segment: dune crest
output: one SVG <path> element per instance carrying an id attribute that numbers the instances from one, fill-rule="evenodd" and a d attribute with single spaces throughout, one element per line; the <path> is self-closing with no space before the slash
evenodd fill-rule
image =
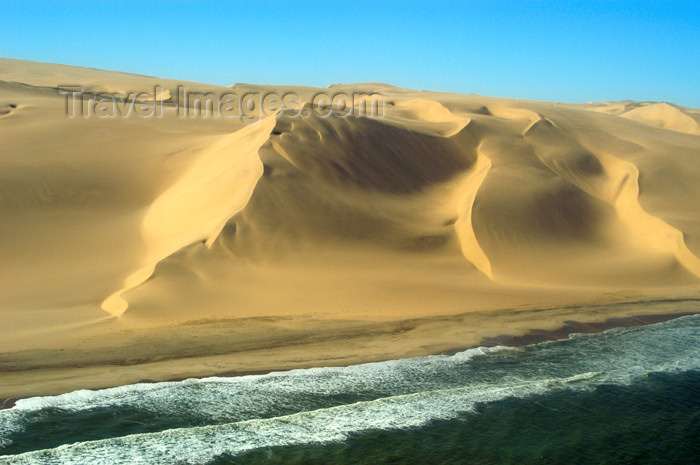
<path id="1" fill-rule="evenodd" d="M 606 170 L 613 179 L 612 184 L 618 186 L 613 190 L 608 190 L 615 193 L 606 200 L 614 205 L 619 216 L 635 235 L 645 246 L 672 253 L 685 268 L 696 276 L 700 278 L 700 259 L 692 253 L 686 244 L 682 232 L 660 219 L 646 212 L 639 203 L 639 170 L 631 163 L 620 160 L 611 155 L 604 155 L 603 159 L 606 166 Z"/>
<path id="2" fill-rule="evenodd" d="M 621 116 L 628 119 L 663 128 L 695 135 L 700 135 L 700 115 L 694 110 L 665 102 L 658 102 L 654 103 L 646 102 L 641 103 L 633 102 L 627 103 L 620 103 L 605 105 L 595 105 L 590 110 Z"/>
<path id="3" fill-rule="evenodd" d="M 637 107 L 622 113 L 624 117 L 663 128 L 683 132 L 690 134 L 700 134 L 700 126 L 699 122 L 700 118 L 694 117 L 678 108 L 678 107 L 662 102 Z"/>
<path id="4" fill-rule="evenodd" d="M 568 136 L 549 119 L 542 118 L 529 127 L 524 135 L 536 138 L 538 148 L 535 152 L 545 165 L 559 176 L 578 187 L 583 191 L 613 206 L 622 223 L 630 230 L 632 238 L 642 247 L 647 247 L 671 254 L 689 271 L 700 278 L 700 260 L 688 249 L 681 232 L 662 220 L 646 212 L 639 202 L 639 170 L 633 163 L 622 160 L 609 153 L 591 153 L 574 139 Z"/>
<path id="5" fill-rule="evenodd" d="M 191 168 L 148 207 L 142 223 L 142 235 L 147 248 L 147 255 L 141 267 L 127 278 L 123 287 L 102 302 L 102 309 L 115 316 L 121 315 L 129 306 L 120 294 L 146 281 L 152 274 L 158 262 L 184 247 L 198 241 L 204 241 L 209 246 L 213 243 L 228 219 L 244 207 L 263 171 L 262 164 L 258 155 L 258 149 L 267 140 L 275 122 L 273 118 L 268 118 L 222 137 L 218 137 L 216 141 L 202 148 L 195 148 L 196 160 Z"/>
<path id="6" fill-rule="evenodd" d="M 455 225 L 459 239 L 461 250 L 465 257 L 480 271 L 490 278 L 493 278 L 492 270 L 490 261 L 481 247 L 476 236 L 472 222 L 472 213 L 473 207 L 478 190 L 486 177 L 491 166 L 491 160 L 480 151 L 477 161 L 471 171 L 465 178 L 463 182 L 465 187 L 461 194 L 460 207 L 457 221 Z"/>
<path id="7" fill-rule="evenodd" d="M 393 102 L 393 107 L 385 119 L 388 122 L 396 121 L 396 124 L 405 127 L 410 127 L 414 130 L 424 132 L 431 133 L 447 137 L 451 137 L 463 129 L 471 120 L 469 117 L 457 115 L 450 111 L 447 107 L 436 101 L 422 98 L 413 98 L 415 99 L 397 100 Z"/>

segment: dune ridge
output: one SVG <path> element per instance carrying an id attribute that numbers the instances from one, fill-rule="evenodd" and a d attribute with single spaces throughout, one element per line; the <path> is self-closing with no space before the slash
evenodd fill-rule
<path id="1" fill-rule="evenodd" d="M 630 102 L 626 103 L 621 103 L 605 105 L 596 105 L 590 109 L 594 111 L 617 115 L 647 124 L 663 128 L 696 135 L 700 134 L 700 114 L 695 110 L 666 102 Z"/>
<path id="2" fill-rule="evenodd" d="M 101 308 L 112 315 L 119 316 L 128 308 L 128 303 L 120 296 L 126 291 L 141 284 L 151 276 L 158 262 L 182 248 L 198 241 L 204 241 L 209 247 L 221 231 L 228 219 L 245 206 L 257 181 L 262 174 L 262 164 L 256 151 L 268 137 L 274 123 L 271 119 L 266 119 L 221 138 L 199 151 L 197 160 L 189 170 L 150 205 L 144 216 L 142 226 L 142 236 L 148 251 L 143 266 L 128 277 L 123 287 L 102 302 Z"/>
<path id="3" fill-rule="evenodd" d="M 633 237 L 639 240 L 642 246 L 658 249 L 662 251 L 672 253 L 685 268 L 696 276 L 700 278 L 700 260 L 690 251 L 685 243 L 682 232 L 671 226 L 662 220 L 646 212 L 639 203 L 639 170 L 633 163 L 624 161 L 609 153 L 593 154 L 572 140 L 567 141 L 577 151 L 570 160 L 548 159 L 546 154 L 552 151 L 544 149 L 537 152 L 539 157 L 545 165 L 558 175 L 590 195 L 594 196 L 613 206 L 622 223 L 629 229 Z M 565 134 L 550 120 L 543 118 L 533 124 L 526 132 L 526 136 L 537 130 L 545 132 L 539 147 L 544 148 L 553 141 L 566 139 Z M 581 176 L 581 170 L 575 169 L 585 165 L 589 174 L 593 172 L 594 176 Z M 560 153 L 564 152 L 560 146 Z"/>
<path id="4" fill-rule="evenodd" d="M 493 278 L 490 261 L 479 244 L 475 234 L 472 222 L 472 212 L 475 199 L 479 188 L 486 177 L 491 166 L 491 161 L 487 156 L 479 152 L 476 164 L 473 169 L 473 173 L 464 181 L 465 188 L 461 202 L 458 219 L 455 225 L 463 254 L 476 268 L 490 278 Z"/>

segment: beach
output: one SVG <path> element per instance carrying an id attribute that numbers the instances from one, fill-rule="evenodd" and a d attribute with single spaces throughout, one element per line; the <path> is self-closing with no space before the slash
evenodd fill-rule
<path id="1" fill-rule="evenodd" d="M 653 324 L 621 327 L 518 347 L 479 347 L 447 354 L 337 367 L 315 368 L 237 376 L 193 378 L 180 381 L 138 383 L 100 390 L 81 390 L 56 396 L 19 399 L 12 408 L 0 410 L 0 463 L 25 464 L 125 464 L 143 461 L 153 464 L 324 463 L 332 464 L 421 463 L 435 458 L 443 463 L 513 464 L 562 463 L 581 460 L 590 463 L 686 463 L 694 460 L 696 445 L 700 357 L 697 352 L 700 322 L 696 314 Z M 664 303 L 634 303 L 635 309 L 651 311 Z"/>
<path id="2" fill-rule="evenodd" d="M 450 354 L 475 347 L 504 346 L 516 347 L 566 338 L 574 333 L 594 333 L 613 328 L 653 324 L 699 312 L 700 298 L 679 298 L 526 310 L 510 309 L 376 324 L 308 321 L 301 323 L 281 320 L 263 321 L 252 319 L 245 321 L 199 322 L 165 330 L 121 334 L 118 346 L 108 347 L 88 339 L 78 348 L 54 350 L 50 349 L 3 353 L 0 357 L 2 363 L 0 401 L 2 408 L 11 407 L 18 398 L 61 394 L 79 389 L 100 389 L 141 382 L 159 382 L 210 376 L 238 376 L 313 367 L 335 367 L 438 354 Z M 296 325 L 304 324 L 303 330 Z"/>

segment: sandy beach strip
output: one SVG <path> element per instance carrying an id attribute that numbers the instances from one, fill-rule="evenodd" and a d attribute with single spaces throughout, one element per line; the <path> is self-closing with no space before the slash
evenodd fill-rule
<path id="1" fill-rule="evenodd" d="M 194 377 L 237 376 L 312 367 L 341 366 L 436 354 L 451 354 L 478 346 L 522 346 L 565 338 L 574 333 L 597 333 L 613 328 L 653 324 L 696 313 L 700 310 L 700 299 L 691 297 L 613 303 L 602 305 L 583 305 L 524 310 L 508 309 L 500 311 L 476 312 L 437 318 L 426 318 L 368 325 L 322 323 L 327 331 L 321 332 L 312 327 L 302 331 L 298 328 L 280 333 L 279 338 L 264 338 L 260 332 L 250 334 L 250 340 L 237 344 L 218 335 L 222 323 L 208 323 L 188 328 L 192 339 L 186 355 L 166 350 L 157 355 L 139 352 L 144 346 L 136 345 L 87 351 L 57 352 L 53 358 L 46 350 L 0 355 L 0 398 L 5 409 L 12 406 L 17 398 L 47 395 L 55 395 L 79 389 L 99 389 L 141 382 L 156 382 L 180 380 Z M 152 332 L 146 345 L 165 343 L 168 334 Z M 263 322 L 253 322 L 258 331 L 266 326 Z M 193 342 L 199 339 L 208 339 L 206 344 Z M 653 313 L 643 313 L 647 308 Z"/>

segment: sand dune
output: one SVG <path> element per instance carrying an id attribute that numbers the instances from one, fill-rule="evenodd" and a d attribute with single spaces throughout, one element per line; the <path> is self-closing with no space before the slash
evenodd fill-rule
<path id="1" fill-rule="evenodd" d="M 697 295 L 700 282 L 700 120 L 697 111 L 666 103 L 559 104 L 407 90 L 381 84 L 337 85 L 323 89 L 242 85 L 219 87 L 104 71 L 3 59 L 0 68 L 0 322 L 7 332 L 0 344 L 6 377 L 25 380 L 26 392 L 41 392 L 41 383 L 50 378 L 43 391 L 62 390 L 70 381 L 96 386 L 149 377 L 170 377 L 242 368 L 257 369 L 344 361 L 342 344 L 356 344 L 347 351 L 362 359 L 423 353 L 478 342 L 479 338 L 557 324 L 572 312 L 523 317 L 525 309 L 679 295 Z M 199 93 L 296 92 L 307 109 L 315 92 L 376 93 L 384 99 L 384 115 L 338 117 L 273 115 L 254 121 L 206 117 L 181 118 L 170 112 L 162 118 L 67 118 L 64 85 L 80 85 L 87 94 L 148 92 L 159 85 L 163 102 L 171 106 L 180 85 Z M 470 328 L 449 326 L 452 317 L 473 313 Z M 613 306 L 608 313 L 579 314 L 580 319 L 616 316 Z M 58 348 L 68 355 L 39 363 Z M 349 336 L 372 334 L 361 343 Z"/>
<path id="2" fill-rule="evenodd" d="M 644 102 L 642 103 L 634 102 L 624 103 L 605 105 L 596 105 L 591 110 L 617 115 L 651 125 L 657 126 L 663 128 L 696 135 L 700 134 L 700 113 L 696 110 L 691 109 L 665 102 Z"/>
<path id="3" fill-rule="evenodd" d="M 112 315 L 119 316 L 127 309 L 128 303 L 120 296 L 125 291 L 139 285 L 149 278 L 160 261 L 184 247 L 202 240 L 209 245 L 214 241 L 228 220 L 246 204 L 263 170 L 258 153 L 260 146 L 269 136 L 274 120 L 268 119 L 221 137 L 214 141 L 194 150 L 196 161 L 185 174 L 153 201 L 145 213 L 141 227 L 141 235 L 147 251 L 142 267 L 128 277 L 123 288 L 105 299 L 101 307 Z"/>

